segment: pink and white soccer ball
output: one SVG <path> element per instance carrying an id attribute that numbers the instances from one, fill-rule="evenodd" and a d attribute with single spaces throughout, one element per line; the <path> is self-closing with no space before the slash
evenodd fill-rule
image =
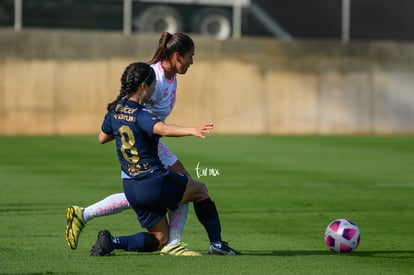
<path id="1" fill-rule="evenodd" d="M 360 231 L 357 225 L 351 221 L 347 219 L 336 219 L 329 224 L 326 229 L 324 237 L 326 246 L 331 250 L 335 252 L 342 253 L 351 252 L 355 250 L 358 246 L 360 242 Z"/>

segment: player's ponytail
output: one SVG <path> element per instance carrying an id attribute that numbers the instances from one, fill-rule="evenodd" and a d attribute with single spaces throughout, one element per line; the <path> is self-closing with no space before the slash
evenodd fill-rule
<path id="1" fill-rule="evenodd" d="M 161 60 L 168 59 L 177 51 L 182 57 L 188 52 L 194 50 L 194 43 L 192 39 L 187 35 L 183 33 L 179 33 L 171 34 L 168 32 L 163 32 L 159 40 L 159 43 L 153 56 L 148 62 L 148 64 L 152 64 L 156 63 Z"/>
<path id="2" fill-rule="evenodd" d="M 110 111 L 115 110 L 116 113 L 122 107 L 132 94 L 136 92 L 140 84 L 145 83 L 152 84 L 155 79 L 155 73 L 153 69 L 147 64 L 142 62 L 136 62 L 128 65 L 124 71 L 121 77 L 121 85 L 120 92 L 116 99 L 107 105 L 107 110 Z"/>

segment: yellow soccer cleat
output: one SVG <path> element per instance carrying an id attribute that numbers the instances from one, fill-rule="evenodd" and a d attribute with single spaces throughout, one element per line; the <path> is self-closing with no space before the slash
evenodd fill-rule
<path id="1" fill-rule="evenodd" d="M 198 252 L 190 250 L 186 248 L 186 244 L 180 242 L 178 243 L 173 245 L 165 246 L 161 249 L 160 254 L 161 255 L 180 256 L 202 256 L 202 254 Z"/>
<path id="2" fill-rule="evenodd" d="M 66 241 L 68 245 L 71 249 L 75 249 L 77 248 L 79 236 L 81 232 L 85 225 L 85 223 L 82 217 L 82 214 L 83 208 L 78 206 L 72 206 L 66 209 L 66 217 L 67 223 L 65 229 L 65 235 Z"/>

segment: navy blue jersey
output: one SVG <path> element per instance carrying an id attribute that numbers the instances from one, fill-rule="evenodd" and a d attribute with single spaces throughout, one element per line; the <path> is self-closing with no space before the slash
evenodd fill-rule
<path id="1" fill-rule="evenodd" d="M 127 101 L 123 107 L 118 110 L 118 112 L 112 111 L 106 114 L 101 128 L 104 133 L 114 135 L 116 139 L 116 145 L 118 157 L 120 163 L 124 178 L 131 178 L 136 179 L 141 178 L 148 174 L 158 170 L 165 170 L 158 156 L 158 143 L 160 136 L 153 133 L 153 125 L 160 121 L 154 114 L 143 106 L 133 101 Z"/>

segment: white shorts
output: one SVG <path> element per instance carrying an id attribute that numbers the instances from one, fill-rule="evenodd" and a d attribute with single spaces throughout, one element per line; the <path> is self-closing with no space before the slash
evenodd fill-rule
<path id="1" fill-rule="evenodd" d="M 169 168 L 168 167 L 173 165 L 178 159 L 174 153 L 163 143 L 160 141 L 159 140 L 158 147 L 158 155 L 165 168 Z"/>

